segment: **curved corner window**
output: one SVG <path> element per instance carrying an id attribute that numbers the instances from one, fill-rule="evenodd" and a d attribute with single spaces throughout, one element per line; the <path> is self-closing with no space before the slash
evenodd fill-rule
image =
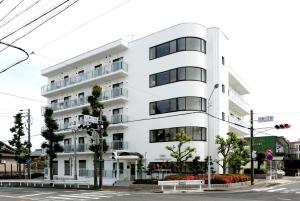
<path id="1" fill-rule="evenodd" d="M 150 60 L 165 56 L 176 52 L 183 51 L 197 51 L 201 52 L 206 53 L 206 41 L 200 38 L 194 37 L 182 37 L 184 38 L 180 38 L 164 43 L 150 48 L 149 53 L 149 58 Z"/>
<path id="2" fill-rule="evenodd" d="M 149 109 L 150 115 L 162 114 L 167 113 L 179 111 L 199 111 L 206 112 L 206 99 L 201 97 L 198 97 L 188 96 L 186 97 L 181 97 L 163 100 L 152 102 L 149 105 Z"/>
<path id="3" fill-rule="evenodd" d="M 171 83 L 181 81 L 199 81 L 207 83 L 206 82 L 206 70 L 202 68 L 198 67 L 182 67 L 178 68 L 162 72 L 150 75 L 149 80 L 149 85 L 150 87 L 154 87 Z"/>
<path id="4" fill-rule="evenodd" d="M 185 127 L 180 127 L 166 128 L 160 129 L 150 130 L 150 135 L 149 137 L 150 143 L 167 142 L 175 141 L 174 136 L 180 131 L 184 131 L 185 133 L 186 134 L 192 138 L 192 141 L 206 141 L 206 135 L 207 129 L 204 127 L 187 126 Z"/>

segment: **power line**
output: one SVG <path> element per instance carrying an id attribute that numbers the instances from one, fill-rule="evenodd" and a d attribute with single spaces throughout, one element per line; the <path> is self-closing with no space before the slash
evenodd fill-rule
<path id="1" fill-rule="evenodd" d="M 132 0 L 127 0 L 127 1 L 120 4 L 119 4 L 103 13 L 88 21 L 76 27 L 68 32 L 53 40 L 45 44 L 36 50 L 36 51 L 40 51 L 40 50 L 45 48 L 49 46 L 50 44 L 54 43 L 59 40 L 72 33 L 78 30 L 94 21 L 102 17 L 103 17 L 111 12 L 124 5 L 131 1 Z"/>
<path id="2" fill-rule="evenodd" d="M 35 99 L 30 98 L 22 96 L 20 96 L 12 94 L 5 92 L 1 92 L 0 90 L 0 94 L 6 95 L 9 96 L 18 98 L 27 100 L 35 102 L 44 103 L 45 105 L 46 102 Z"/>
<path id="3" fill-rule="evenodd" d="M 26 55 L 26 57 L 16 62 L 5 68 L 0 71 L 0 74 L 15 66 L 16 65 L 21 63 L 25 61 L 29 58 L 29 54 L 23 49 L 19 47 L 6 43 L 5 43 L 0 40 L 0 44 L 4 44 L 5 45 L 19 50 L 25 53 Z"/>
<path id="4" fill-rule="evenodd" d="M 0 3 L 1 4 L 4 0 L 1 0 Z"/>
<path id="5" fill-rule="evenodd" d="M 45 16 L 58 8 L 69 1 L 71 0 L 65 0 L 65 1 L 57 5 L 49 10 L 38 17 L 34 19 L 22 26 L 16 29 L 8 34 L 2 38 L 0 40 L 2 40 L 10 36 L 24 28 L 28 26 L 34 22 Z"/>
<path id="6" fill-rule="evenodd" d="M 4 19 L 11 13 L 23 2 L 25 1 L 23 0 L 22 0 L 11 10 L 1 19 L 0 18 L 0 22 Z M 2 3 L 2 2 L 1 1 L 1 3 Z"/>
<path id="7" fill-rule="evenodd" d="M 14 16 L 12 17 L 8 20 L 0 25 L 0 29 L 1 28 L 6 25 L 12 21 L 25 12 L 33 7 L 41 1 L 42 0 L 37 0 L 37 1 L 30 5 L 26 8 L 21 11 Z"/>
<path id="8" fill-rule="evenodd" d="M 10 44 L 13 44 L 19 40 L 25 37 L 31 33 L 44 24 L 55 17 L 60 14 L 73 5 L 79 1 L 80 0 L 77 0 L 71 3 L 67 6 L 64 8 L 60 10 L 56 13 L 48 18 L 44 21 L 37 25 L 37 26 L 30 30 L 26 33 L 18 38 L 11 42 Z M 2 49 L 0 51 L 1 52 L 8 48 L 9 47 L 6 47 Z"/>

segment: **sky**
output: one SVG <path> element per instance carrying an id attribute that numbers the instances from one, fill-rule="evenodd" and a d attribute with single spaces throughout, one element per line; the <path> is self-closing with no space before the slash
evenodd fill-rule
<path id="1" fill-rule="evenodd" d="M 246 99 L 255 113 L 255 119 L 262 116 L 274 115 L 274 122 L 266 123 L 254 123 L 255 128 L 271 127 L 276 124 L 291 123 L 291 129 L 276 130 L 272 129 L 265 132 L 269 135 L 285 136 L 288 140 L 296 140 L 300 138 L 300 128 L 298 124 L 300 117 L 300 93 L 298 89 L 299 83 L 300 62 L 297 49 L 300 45 L 299 4 L 297 0 L 284 1 L 280 0 L 184 0 L 91 0 L 87 1 L 79 0 L 76 4 L 14 44 L 32 53 L 28 60 L 0 74 L 0 140 L 8 141 L 12 136 L 9 130 L 13 125 L 13 116 L 21 109 L 31 109 L 32 119 L 32 136 L 33 149 L 38 148 L 44 139 L 39 135 L 43 121 L 41 114 L 41 107 L 46 105 L 46 99 L 41 96 L 41 86 L 46 84 L 48 80 L 40 75 L 40 70 L 120 38 L 130 41 L 174 25 L 185 22 L 195 22 L 208 27 L 220 27 L 230 40 L 231 60 L 226 62 L 233 68 L 250 89 L 251 94 Z M 24 56 L 22 52 L 11 49 L 0 52 L 0 70 Z M 5 0 L 0 6 L 0 18 L 19 2 L 21 0 Z M 28 17 L 36 15 L 43 7 L 48 5 L 50 1 L 42 0 L 36 10 L 25 12 Z M 18 21 L 9 23 L 5 29 L 0 28 L 1 37 L 18 26 Z M 9 43 L 19 35 L 17 34 L 2 40 Z M 27 98 L 27 99 L 7 95 L 7 93 Z M 28 5 L 34 1 L 27 1 Z"/>

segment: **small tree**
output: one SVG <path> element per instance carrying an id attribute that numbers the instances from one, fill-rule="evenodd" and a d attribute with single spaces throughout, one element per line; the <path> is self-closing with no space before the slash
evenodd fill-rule
<path id="1" fill-rule="evenodd" d="M 63 147 L 58 143 L 64 139 L 64 135 L 62 134 L 55 134 L 54 132 L 58 129 L 58 125 L 52 116 L 53 114 L 53 110 L 50 108 L 46 108 L 45 110 L 44 117 L 44 121 L 47 129 L 42 132 L 42 135 L 47 141 L 43 143 L 41 147 L 46 150 L 47 155 L 49 160 L 50 176 L 50 180 L 53 180 L 53 161 L 57 156 L 57 154 L 55 153 L 63 152 Z"/>
<path id="2" fill-rule="evenodd" d="M 24 142 L 21 141 L 21 137 L 25 136 L 24 129 L 24 125 L 22 122 L 22 115 L 21 113 L 17 113 L 14 117 L 15 118 L 14 123 L 15 125 L 9 130 L 13 133 L 13 137 L 12 140 L 9 140 L 9 144 L 15 149 L 15 160 L 16 160 L 18 164 L 17 169 L 19 176 L 21 175 L 21 164 L 26 162 L 27 157 L 28 159 L 29 152 L 27 147 L 27 143 L 26 141 Z"/>
<path id="3" fill-rule="evenodd" d="M 82 110 L 82 114 L 86 115 L 90 115 L 95 117 L 99 117 L 103 109 L 103 104 L 100 103 L 99 98 L 101 97 L 102 89 L 100 86 L 96 85 L 92 87 L 92 96 L 88 96 L 88 101 L 90 105 L 89 107 L 84 107 Z M 91 139 L 91 145 L 89 148 L 93 153 L 94 151 L 94 187 L 98 187 L 97 177 L 98 173 L 97 172 L 97 162 L 99 158 L 101 153 L 100 152 L 101 148 L 99 143 L 94 143 L 94 139 Z M 107 135 L 107 127 L 109 126 L 109 122 L 107 120 L 106 116 L 102 115 L 101 114 L 102 119 L 101 120 L 103 128 L 101 130 L 102 137 L 106 137 Z M 108 146 L 105 139 L 99 139 L 102 140 L 103 151 L 105 152 L 108 150 Z M 86 132 L 90 135 L 92 135 L 91 131 Z"/>
<path id="4" fill-rule="evenodd" d="M 174 141 L 178 141 L 178 142 L 177 146 L 173 145 L 174 146 L 166 146 L 166 148 L 169 152 L 170 150 L 170 156 L 174 158 L 176 161 L 176 163 L 178 170 L 179 173 L 182 173 L 183 168 L 183 164 L 194 156 L 191 154 L 196 151 L 196 149 L 188 146 L 186 147 L 184 147 L 184 145 L 192 140 L 191 136 L 186 135 L 182 130 L 178 132 L 173 138 Z"/>
<path id="5" fill-rule="evenodd" d="M 256 159 L 257 163 L 257 169 L 260 170 L 262 164 L 264 163 L 266 156 L 264 153 L 257 153 Z"/>
<path id="6" fill-rule="evenodd" d="M 216 161 L 217 164 L 221 166 L 223 170 L 224 175 L 229 164 L 230 165 L 235 167 L 239 167 L 243 164 L 249 162 L 249 151 L 245 147 L 247 143 L 244 139 L 242 139 L 238 138 L 236 134 L 232 132 L 228 132 L 227 135 L 227 139 L 222 138 L 219 134 L 216 137 L 216 144 L 218 144 L 218 153 L 221 154 L 221 158 L 217 160 Z"/>

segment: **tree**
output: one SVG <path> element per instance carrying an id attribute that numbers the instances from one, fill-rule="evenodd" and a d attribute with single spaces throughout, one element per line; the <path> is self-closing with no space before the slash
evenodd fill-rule
<path id="1" fill-rule="evenodd" d="M 64 135 L 62 134 L 55 134 L 55 132 L 58 128 L 58 125 L 52 116 L 54 111 L 50 108 L 46 108 L 45 110 L 44 117 L 44 121 L 46 126 L 46 130 L 42 131 L 42 135 L 47 141 L 42 143 L 42 148 L 45 149 L 49 160 L 50 176 L 50 180 L 53 180 L 53 161 L 57 156 L 56 152 L 57 153 L 63 152 L 63 147 L 58 143 L 64 139 Z"/>
<path id="2" fill-rule="evenodd" d="M 104 105 L 100 103 L 99 99 L 101 95 L 102 91 L 101 87 L 97 85 L 94 85 L 92 89 L 92 95 L 88 97 L 88 101 L 90 105 L 89 107 L 84 107 L 82 110 L 82 114 L 96 117 L 100 117 L 100 114 L 102 114 L 103 106 Z M 93 153 L 94 151 L 94 187 L 97 187 L 97 174 L 97 161 L 99 160 L 101 153 L 102 155 L 101 151 L 102 149 L 105 153 L 108 149 L 108 146 L 105 139 L 100 139 L 98 140 L 102 140 L 102 148 L 101 150 L 100 143 L 96 142 L 95 139 L 91 139 L 91 145 L 89 148 Z M 102 138 L 107 136 L 107 127 L 109 126 L 109 122 L 107 120 L 106 116 L 102 115 L 101 116 L 101 124 L 102 126 L 101 130 L 97 129 L 98 131 L 99 139 L 100 137 L 100 132 L 102 132 Z M 87 130 L 89 131 L 87 132 L 90 136 L 92 135 L 92 131 Z M 99 162 L 102 163 L 102 161 Z"/>
<path id="3" fill-rule="evenodd" d="M 257 163 L 257 169 L 260 170 L 261 165 L 264 163 L 266 156 L 264 153 L 257 153 L 256 159 Z"/>
<path id="4" fill-rule="evenodd" d="M 21 175 L 21 166 L 22 162 L 24 164 L 28 158 L 29 154 L 29 150 L 26 141 L 22 142 L 21 139 L 21 137 L 25 136 L 24 129 L 24 125 L 22 122 L 22 115 L 21 113 L 17 113 L 14 117 L 14 126 L 9 130 L 13 133 L 13 137 L 12 140 L 9 140 L 9 144 L 15 149 L 15 160 L 16 160 L 18 164 L 17 169 L 19 176 Z"/>
<path id="5" fill-rule="evenodd" d="M 205 159 L 204 169 L 203 172 L 206 173 L 208 172 L 208 155 Z M 214 173 L 215 171 L 214 172 L 213 162 L 211 156 L 209 156 L 210 158 L 210 162 L 211 172 Z"/>
<path id="6" fill-rule="evenodd" d="M 221 154 L 221 155 L 220 159 L 216 160 L 216 163 L 221 166 L 223 170 L 223 174 L 225 174 L 227 169 L 228 165 L 230 165 L 235 168 L 239 167 L 245 163 L 249 162 L 249 159 L 250 155 L 249 150 L 244 147 L 247 145 L 247 141 L 243 139 L 238 138 L 236 134 L 232 132 L 228 132 L 227 135 L 227 139 L 222 138 L 219 134 L 216 137 L 216 144 L 218 144 L 219 145 L 217 149 L 219 154 Z"/>
<path id="7" fill-rule="evenodd" d="M 177 146 L 173 145 L 174 146 L 166 146 L 166 148 L 169 152 L 170 150 L 170 156 L 174 158 L 176 161 L 176 163 L 178 170 L 179 173 L 182 173 L 183 168 L 183 164 L 194 156 L 191 154 L 196 151 L 196 149 L 188 146 L 184 147 L 184 145 L 192 140 L 192 138 L 184 133 L 184 131 L 180 130 L 173 138 L 174 141 L 178 141 L 178 142 Z"/>

